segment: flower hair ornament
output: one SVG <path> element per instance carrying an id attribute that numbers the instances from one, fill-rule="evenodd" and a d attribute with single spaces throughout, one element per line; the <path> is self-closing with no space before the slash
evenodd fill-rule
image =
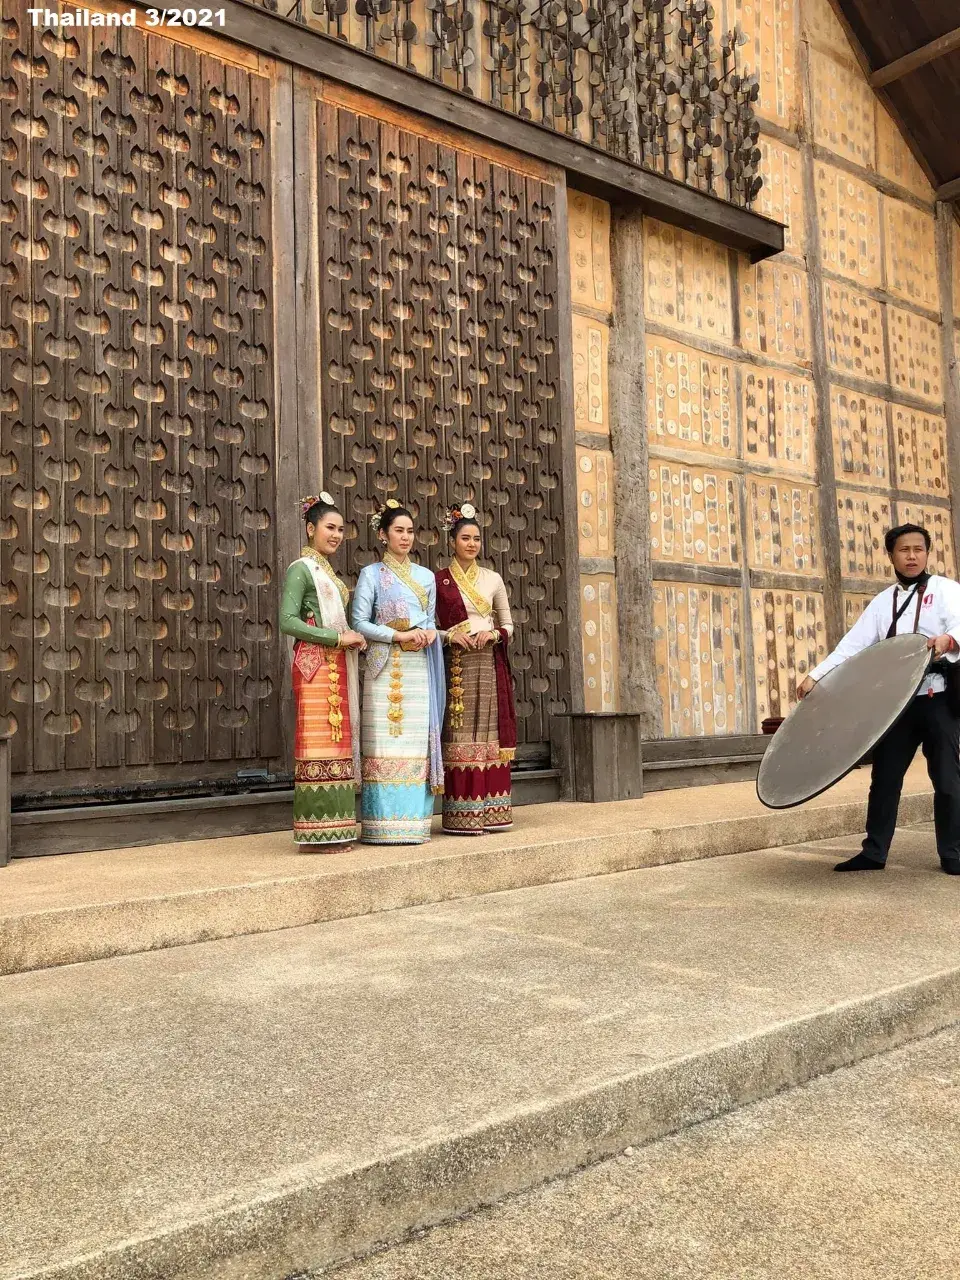
<path id="1" fill-rule="evenodd" d="M 441 527 L 449 534 L 456 523 L 462 519 L 474 521 L 477 517 L 476 507 L 469 503 L 464 503 L 450 508 L 443 519 Z"/>
<path id="2" fill-rule="evenodd" d="M 314 495 L 301 500 L 301 513 L 304 518 L 315 503 L 321 502 L 331 507 L 335 507 L 335 503 L 333 497 L 325 491 L 321 491 L 318 495 Z"/>
<path id="3" fill-rule="evenodd" d="M 393 509 L 399 509 L 401 504 L 397 501 L 393 499 L 388 499 L 383 506 L 375 511 L 370 517 L 370 526 L 375 532 L 379 531 L 382 520 L 387 511 Z"/>

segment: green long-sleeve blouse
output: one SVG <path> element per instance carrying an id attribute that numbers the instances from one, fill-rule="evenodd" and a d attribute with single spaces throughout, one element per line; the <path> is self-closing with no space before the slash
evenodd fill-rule
<path id="1" fill-rule="evenodd" d="M 281 632 L 303 641 L 334 647 L 338 644 L 339 637 L 336 629 L 308 625 L 307 619 L 316 618 L 318 625 L 322 617 L 313 577 L 308 567 L 297 560 L 287 570 L 279 613 L 279 623 Z"/>

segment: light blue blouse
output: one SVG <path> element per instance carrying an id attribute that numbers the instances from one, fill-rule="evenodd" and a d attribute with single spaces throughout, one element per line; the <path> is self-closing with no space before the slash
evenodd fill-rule
<path id="1" fill-rule="evenodd" d="M 359 632 L 370 642 L 393 643 L 395 633 L 392 627 L 376 624 L 377 594 L 381 568 L 380 562 L 365 566 L 361 571 L 354 594 L 351 617 L 353 629 Z M 394 576 L 394 589 L 409 605 L 409 619 L 410 629 L 435 629 L 436 584 L 433 572 L 410 561 L 411 576 L 426 589 L 428 598 L 426 610 L 422 607 L 418 598 L 407 586 Z"/>

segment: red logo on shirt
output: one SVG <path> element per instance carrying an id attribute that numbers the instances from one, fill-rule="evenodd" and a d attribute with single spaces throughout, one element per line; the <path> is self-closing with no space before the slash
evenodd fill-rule
<path id="1" fill-rule="evenodd" d="M 933 604 L 933 593 L 928 593 L 924 598 L 922 603 L 924 607 Z"/>

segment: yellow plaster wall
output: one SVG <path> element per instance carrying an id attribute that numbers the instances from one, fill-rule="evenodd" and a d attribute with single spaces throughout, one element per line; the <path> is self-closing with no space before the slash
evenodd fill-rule
<path id="1" fill-rule="evenodd" d="M 870 88 L 828 0 L 720 0 L 724 26 L 739 22 L 747 37 L 742 60 L 759 75 L 764 186 L 757 209 L 788 224 L 785 254 L 757 266 L 708 240 L 648 220 L 644 229 L 647 407 L 656 654 L 666 736 L 688 736 L 757 731 L 764 717 L 787 714 L 797 682 L 826 652 L 827 591 L 817 445 L 825 438 L 832 453 L 842 577 L 841 617 L 848 626 L 889 573 L 881 536 L 897 520 L 926 522 L 937 542 L 934 567 L 955 573 L 947 474 L 940 298 L 932 188 L 896 126 Z M 828 386 L 821 405 L 813 378 L 817 342 L 823 342 Z M 960 231 L 954 237 L 954 313 L 960 318 Z M 822 336 L 813 331 L 811 291 L 818 290 L 824 319 Z"/>

